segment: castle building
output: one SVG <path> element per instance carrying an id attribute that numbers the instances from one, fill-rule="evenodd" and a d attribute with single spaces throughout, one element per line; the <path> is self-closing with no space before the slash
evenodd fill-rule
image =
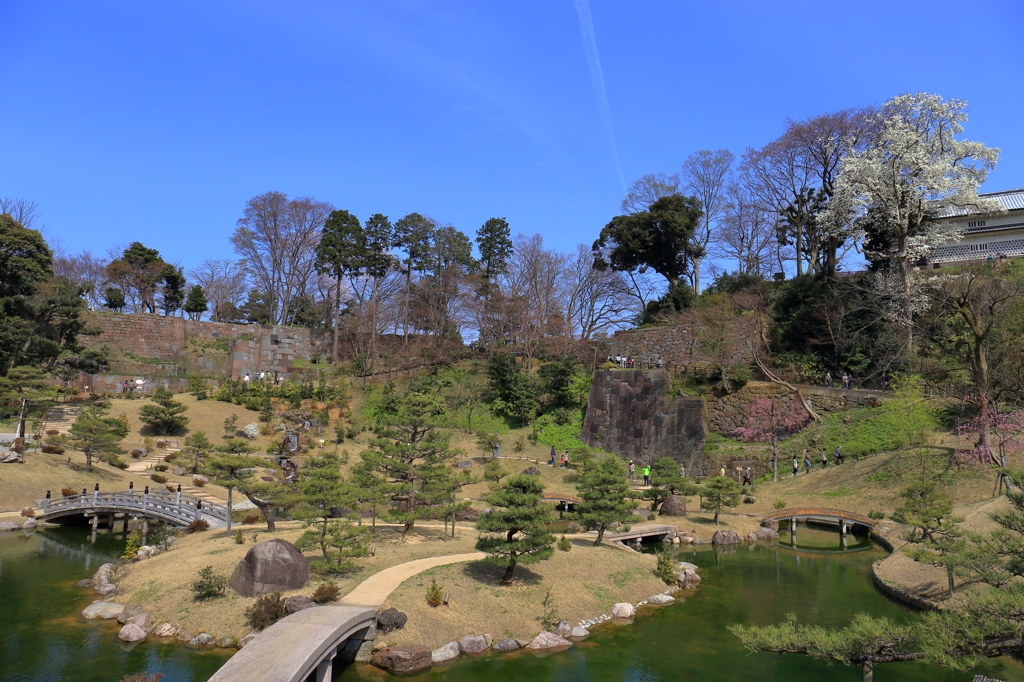
<path id="1" fill-rule="evenodd" d="M 949 242 L 938 247 L 928 261 L 937 267 L 941 264 L 948 265 L 1000 258 L 1024 257 L 1024 188 L 1008 191 L 980 194 L 981 198 L 994 199 L 1000 203 L 1005 212 L 993 213 L 981 212 L 968 208 L 956 208 L 946 211 L 943 217 L 955 216 L 963 231 L 963 238 L 957 242 Z"/>

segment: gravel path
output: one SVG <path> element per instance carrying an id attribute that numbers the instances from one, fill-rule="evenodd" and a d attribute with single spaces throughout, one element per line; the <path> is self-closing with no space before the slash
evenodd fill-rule
<path id="1" fill-rule="evenodd" d="M 438 566 L 482 559 L 488 555 L 481 552 L 469 553 L 420 559 L 400 564 L 378 572 L 358 585 L 348 594 L 338 601 L 342 604 L 382 605 L 390 594 L 407 579 L 425 570 Z"/>

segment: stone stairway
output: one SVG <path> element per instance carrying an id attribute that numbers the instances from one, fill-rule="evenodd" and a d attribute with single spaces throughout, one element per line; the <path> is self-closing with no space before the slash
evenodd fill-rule
<path id="1" fill-rule="evenodd" d="M 71 427 L 78 418 L 80 412 L 80 408 L 74 407 L 50 407 L 47 412 L 45 419 L 41 427 L 41 432 L 45 435 L 47 431 L 54 430 L 61 434 L 65 434 L 69 432 Z"/>

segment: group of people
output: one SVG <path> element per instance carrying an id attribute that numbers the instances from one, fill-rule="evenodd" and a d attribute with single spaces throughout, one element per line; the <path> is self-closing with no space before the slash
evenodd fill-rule
<path id="1" fill-rule="evenodd" d="M 552 445 L 550 452 L 549 466 L 556 466 L 556 461 L 560 463 L 557 465 L 563 468 L 568 468 L 569 464 L 569 458 L 567 452 L 563 452 L 560 461 L 558 458 L 556 448 Z"/>
<path id="2" fill-rule="evenodd" d="M 843 389 L 853 389 L 853 379 L 852 374 L 844 373 L 841 378 Z M 825 386 L 831 389 L 833 381 L 829 371 L 825 376 Z M 883 376 L 883 387 L 887 382 L 887 377 Z"/>
<path id="3" fill-rule="evenodd" d="M 834 451 L 835 466 L 841 465 L 845 460 L 845 456 L 842 450 L 841 446 L 837 446 Z M 803 463 L 806 473 L 810 473 L 812 467 L 812 463 L 806 448 L 803 452 Z M 819 461 L 823 469 L 827 468 L 829 461 L 826 448 L 822 448 Z M 794 455 L 792 462 L 792 474 L 794 477 L 798 474 L 799 468 L 799 459 Z"/>
<path id="4" fill-rule="evenodd" d="M 617 355 L 613 359 L 610 355 L 607 360 L 609 363 L 613 363 L 622 368 L 629 368 L 631 369 L 638 365 L 642 368 L 646 364 L 651 368 L 661 369 L 663 366 L 663 362 L 660 356 L 652 362 L 645 363 L 636 361 L 634 357 Z"/>
<path id="5" fill-rule="evenodd" d="M 271 377 L 271 373 L 262 370 L 257 374 L 250 375 L 248 371 L 243 377 L 243 382 L 247 388 L 253 380 L 262 383 L 268 380 L 272 380 L 273 385 L 280 385 L 280 374 L 276 369 Z"/>
<path id="6" fill-rule="evenodd" d="M 131 395 L 135 389 L 138 391 L 141 396 L 145 387 L 146 380 L 142 378 L 138 378 L 133 382 L 126 378 L 122 384 L 122 389 L 121 393 L 124 394 Z"/>
<path id="7" fill-rule="evenodd" d="M 644 464 L 641 470 L 641 473 L 643 477 L 643 486 L 650 486 L 650 480 L 651 466 L 648 464 Z M 629 460 L 628 465 L 629 478 L 631 483 L 635 481 L 636 466 L 633 460 Z"/>

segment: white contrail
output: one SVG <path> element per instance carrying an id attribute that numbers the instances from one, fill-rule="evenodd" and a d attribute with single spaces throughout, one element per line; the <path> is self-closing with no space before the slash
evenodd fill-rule
<path id="1" fill-rule="evenodd" d="M 626 193 L 626 187 L 617 150 L 611 113 L 605 87 L 604 78 L 597 46 L 593 23 L 588 0 L 575 0 L 575 6 L 588 60 L 597 103 L 603 119 L 624 193 Z"/>

